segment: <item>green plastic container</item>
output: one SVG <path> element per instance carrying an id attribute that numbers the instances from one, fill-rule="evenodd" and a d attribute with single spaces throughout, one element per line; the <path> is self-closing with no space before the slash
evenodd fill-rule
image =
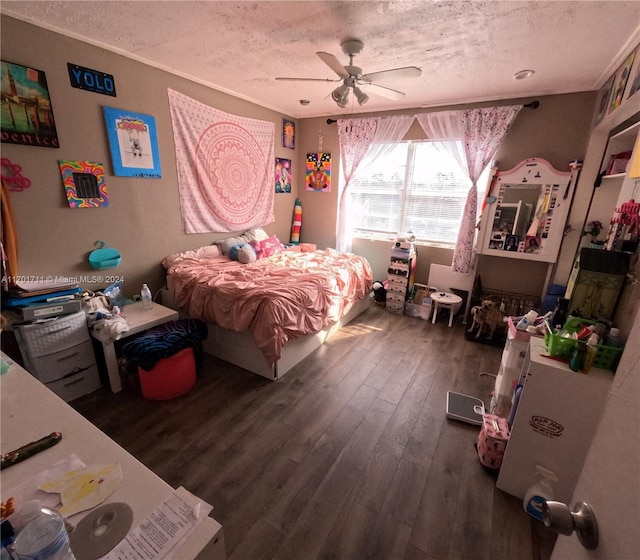
<path id="1" fill-rule="evenodd" d="M 578 341 L 574 339 L 563 337 L 562 333 L 575 333 L 582 329 L 583 327 L 596 324 L 596 322 L 591 320 L 575 317 L 570 317 L 565 324 L 560 333 L 556 334 L 548 332 L 545 335 L 545 344 L 550 356 L 564 358 L 569 360 Z M 596 355 L 593 363 L 593 367 L 599 368 L 612 371 L 616 370 L 623 348 L 617 347 L 613 347 L 600 344 L 596 346 Z"/>

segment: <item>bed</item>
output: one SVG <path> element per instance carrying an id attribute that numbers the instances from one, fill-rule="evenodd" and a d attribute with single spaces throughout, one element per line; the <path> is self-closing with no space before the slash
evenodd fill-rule
<path id="1" fill-rule="evenodd" d="M 203 345 L 203 351 L 270 379 L 278 379 L 346 324 L 367 308 L 372 285 L 372 272 L 368 261 L 362 257 L 329 249 L 313 250 L 307 245 L 285 248 L 253 262 L 244 263 L 230 258 L 229 244 L 208 246 L 167 257 L 162 261 L 167 273 L 167 289 L 162 302 L 178 310 L 182 316 L 202 320 L 209 325 L 209 334 Z"/>

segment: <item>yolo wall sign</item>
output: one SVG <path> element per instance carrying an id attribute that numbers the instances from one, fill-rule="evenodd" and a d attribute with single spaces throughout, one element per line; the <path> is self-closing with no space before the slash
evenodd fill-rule
<path id="1" fill-rule="evenodd" d="M 67 63 L 71 86 L 75 88 L 111 96 L 116 97 L 115 81 L 113 76 L 109 74 L 70 63 Z"/>

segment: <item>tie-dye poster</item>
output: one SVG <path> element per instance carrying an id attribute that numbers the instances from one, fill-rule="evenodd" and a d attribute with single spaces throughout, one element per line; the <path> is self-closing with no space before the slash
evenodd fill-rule
<path id="1" fill-rule="evenodd" d="M 60 160 L 59 165 L 68 202 L 70 208 L 86 208 L 105 207 L 109 205 L 107 189 L 104 179 L 104 165 L 101 163 L 96 163 L 85 161 L 78 161 Z"/>
<path id="2" fill-rule="evenodd" d="M 317 192 L 331 192 L 331 153 L 307 153 L 306 172 L 306 190 Z"/>

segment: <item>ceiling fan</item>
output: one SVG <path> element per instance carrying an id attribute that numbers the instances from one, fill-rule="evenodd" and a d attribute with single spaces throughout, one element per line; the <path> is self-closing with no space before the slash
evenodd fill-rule
<path id="1" fill-rule="evenodd" d="M 343 82 L 331 92 L 331 96 L 340 108 L 345 108 L 348 103 L 350 90 L 353 91 L 359 105 L 364 105 L 370 98 L 362 88 L 373 94 L 390 99 L 397 100 L 404 98 L 406 93 L 376 83 L 376 81 L 397 78 L 419 77 L 422 73 L 420 68 L 413 66 L 396 68 L 363 75 L 361 68 L 353 65 L 353 58 L 362 51 L 364 45 L 362 41 L 355 39 L 349 39 L 341 43 L 342 52 L 349 56 L 349 65 L 343 66 L 335 56 L 326 52 L 320 52 L 316 53 L 324 63 L 328 65 L 340 78 L 335 79 L 321 78 L 304 78 L 276 77 L 275 80 L 304 81 Z"/>

